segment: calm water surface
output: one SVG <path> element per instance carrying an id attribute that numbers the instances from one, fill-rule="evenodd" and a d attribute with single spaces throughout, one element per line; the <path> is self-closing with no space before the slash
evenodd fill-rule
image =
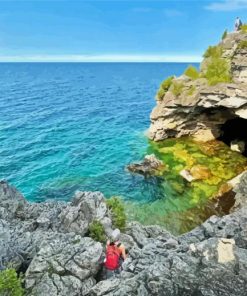
<path id="1" fill-rule="evenodd" d="M 0 178 L 5 178 L 18 188 L 30 200 L 61 199 L 69 199 L 77 189 L 84 190 L 100 190 L 107 196 L 120 195 L 127 199 L 147 201 L 158 199 L 160 195 L 160 189 L 153 180 L 145 180 L 141 177 L 131 175 L 124 169 L 127 164 L 141 159 L 147 151 L 148 143 L 145 133 L 149 126 L 149 115 L 155 104 L 154 96 L 161 81 L 171 74 L 180 75 L 188 65 L 180 63 L 12 63 L 1 63 L 0 71 Z"/>

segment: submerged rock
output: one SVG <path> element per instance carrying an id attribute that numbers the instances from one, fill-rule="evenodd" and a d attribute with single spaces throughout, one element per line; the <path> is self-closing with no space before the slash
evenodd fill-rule
<path id="1" fill-rule="evenodd" d="M 136 163 L 128 165 L 127 168 L 130 172 L 140 174 L 146 176 L 154 175 L 160 170 L 164 169 L 164 165 L 162 161 L 157 158 L 154 154 L 150 154 L 152 155 L 146 155 L 141 163 Z"/>

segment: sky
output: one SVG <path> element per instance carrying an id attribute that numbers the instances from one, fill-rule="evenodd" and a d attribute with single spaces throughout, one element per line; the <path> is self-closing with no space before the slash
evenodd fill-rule
<path id="1" fill-rule="evenodd" d="M 113 0 L 109 1 L 97 0 L 78 1 L 64 0 L 34 0 L 24 1 L 0 0 L 0 61 L 70 61 L 75 62 L 90 61 L 138 61 L 157 62 L 164 61 L 179 62 L 193 62 L 200 61 L 203 53 L 208 46 L 218 43 L 225 29 L 232 31 L 236 16 L 247 22 L 247 0 L 143 0 Z"/>

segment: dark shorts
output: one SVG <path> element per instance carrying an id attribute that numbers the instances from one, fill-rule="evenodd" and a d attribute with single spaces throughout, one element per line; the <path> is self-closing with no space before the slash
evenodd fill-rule
<path id="1" fill-rule="evenodd" d="M 110 270 L 104 267 L 105 280 L 106 279 L 115 278 L 119 276 L 120 272 L 120 269 L 119 268 L 115 270 Z"/>

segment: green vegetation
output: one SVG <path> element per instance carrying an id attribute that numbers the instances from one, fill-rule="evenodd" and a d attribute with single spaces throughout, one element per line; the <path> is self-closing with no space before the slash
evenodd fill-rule
<path id="1" fill-rule="evenodd" d="M 173 94 L 177 97 L 178 96 L 182 93 L 184 86 L 183 82 L 173 82 L 171 90 Z"/>
<path id="2" fill-rule="evenodd" d="M 89 236 L 96 241 L 103 242 L 103 243 L 106 242 L 106 237 L 103 225 L 99 222 L 100 221 L 95 220 L 90 224 L 89 229 Z"/>
<path id="3" fill-rule="evenodd" d="M 206 58 L 218 58 L 222 56 L 222 51 L 223 53 L 222 47 L 218 45 L 219 46 L 209 46 L 205 53 L 204 53 L 203 57 Z"/>
<path id="4" fill-rule="evenodd" d="M 163 100 L 161 99 L 163 98 L 165 94 L 169 89 L 172 84 L 172 82 L 174 78 L 172 75 L 171 77 L 169 77 L 161 83 L 160 87 L 157 93 L 157 97 L 159 100 Z"/>
<path id="5" fill-rule="evenodd" d="M 23 296 L 24 294 L 24 290 L 22 287 L 21 282 L 21 278 L 18 278 L 16 271 L 14 269 L 10 268 L 0 272 L 0 295 L 5 296 Z"/>
<path id="6" fill-rule="evenodd" d="M 214 58 L 213 57 L 208 65 L 204 77 L 208 80 L 208 84 L 211 85 L 216 85 L 217 83 L 224 82 L 231 82 L 230 67 L 229 62 L 225 59 L 217 57 Z"/>
<path id="7" fill-rule="evenodd" d="M 222 40 L 224 40 L 226 38 L 227 34 L 227 30 L 225 30 L 222 36 Z"/>
<path id="8" fill-rule="evenodd" d="M 239 153 L 232 151 L 228 146 L 221 142 L 217 141 L 212 141 L 204 143 L 199 142 L 195 142 L 190 138 L 183 137 L 179 139 L 173 138 L 158 142 L 150 141 L 149 154 L 154 153 L 159 159 L 163 161 L 167 168 L 160 177 L 160 187 L 164 192 L 163 196 L 151 203 L 126 203 L 126 209 L 129 219 L 140 222 L 146 225 L 158 224 L 163 225 L 173 233 L 181 233 L 186 232 L 200 224 L 215 212 L 215 201 L 211 204 L 210 200 L 220 191 L 223 192 L 225 182 L 239 174 L 247 168 L 247 159 Z M 179 174 L 183 169 L 189 170 L 198 179 L 190 183 L 185 182 Z"/>
<path id="9" fill-rule="evenodd" d="M 247 24 L 243 24 L 241 27 L 241 31 L 244 33 L 247 33 Z"/>
<path id="10" fill-rule="evenodd" d="M 192 96 L 195 92 L 196 91 L 196 87 L 193 85 L 192 85 L 187 92 L 188 97 L 189 96 Z"/>
<path id="11" fill-rule="evenodd" d="M 163 96 L 164 98 L 165 93 L 166 93 L 164 89 L 160 87 L 160 88 L 157 93 L 157 98 L 160 100 L 162 100 Z"/>
<path id="12" fill-rule="evenodd" d="M 195 80 L 199 78 L 199 73 L 197 69 L 193 66 L 190 65 L 185 71 L 184 74 L 189 77 L 193 80 Z"/>
<path id="13" fill-rule="evenodd" d="M 245 40 L 244 40 L 240 41 L 240 43 L 238 44 L 238 48 L 241 49 L 247 48 L 247 41 Z"/>
<path id="14" fill-rule="evenodd" d="M 126 225 L 126 216 L 124 207 L 123 203 L 120 198 L 116 197 L 112 197 L 106 201 L 108 207 L 111 212 L 113 225 L 115 228 L 119 228 L 120 230 L 124 230 Z"/>

